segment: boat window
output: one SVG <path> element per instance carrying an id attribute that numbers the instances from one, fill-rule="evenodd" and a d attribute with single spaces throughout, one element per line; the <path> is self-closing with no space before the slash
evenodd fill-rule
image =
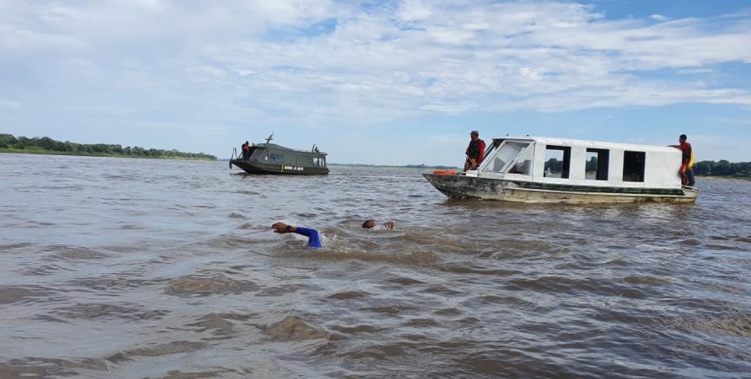
<path id="1" fill-rule="evenodd" d="M 531 175 L 532 167 L 533 149 L 526 149 L 521 152 L 508 167 L 506 172 L 510 173 L 526 175 Z"/>
<path id="2" fill-rule="evenodd" d="M 284 155 L 282 154 L 269 153 L 269 160 L 274 161 L 283 161 L 284 159 Z"/>
<path id="3" fill-rule="evenodd" d="M 525 148 L 529 146 L 530 142 L 516 142 L 506 141 L 499 147 L 499 151 L 494 156 L 491 162 L 486 164 L 484 171 L 501 172 L 506 172 L 511 169 L 511 167 L 507 167 Z"/>
<path id="4" fill-rule="evenodd" d="M 623 181 L 632 182 L 644 182 L 645 160 L 646 152 L 624 151 Z"/>
<path id="5" fill-rule="evenodd" d="M 546 145 L 545 177 L 558 178 L 569 178 L 570 168 L 571 147 L 567 146 Z"/>
<path id="6" fill-rule="evenodd" d="M 589 148 L 586 150 L 585 175 L 585 179 L 596 180 L 608 180 L 609 150 L 605 149 L 599 149 Z"/>

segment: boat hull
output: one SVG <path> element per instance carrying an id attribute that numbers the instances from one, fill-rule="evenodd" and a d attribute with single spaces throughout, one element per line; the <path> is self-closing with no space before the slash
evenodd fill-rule
<path id="1" fill-rule="evenodd" d="M 564 185 L 506 179 L 487 178 L 461 175 L 448 175 L 424 174 L 425 178 L 437 189 L 451 199 L 475 199 L 527 203 L 599 204 L 653 202 L 678 203 L 694 203 L 699 192 L 693 188 L 646 188 Z"/>
<path id="2" fill-rule="evenodd" d="M 254 161 L 249 161 L 234 159 L 230 161 L 230 167 L 237 166 L 248 174 L 269 175 L 326 175 L 329 173 L 329 169 L 324 166 L 296 166 L 284 164 L 269 163 Z"/>

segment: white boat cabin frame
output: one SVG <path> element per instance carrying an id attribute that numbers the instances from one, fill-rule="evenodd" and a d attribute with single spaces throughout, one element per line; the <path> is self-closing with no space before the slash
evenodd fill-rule
<path id="1" fill-rule="evenodd" d="M 630 144 L 553 138 L 532 137 L 510 138 L 494 138 L 486 149 L 485 158 L 477 170 L 465 172 L 467 176 L 475 176 L 492 179 L 502 179 L 518 181 L 528 181 L 555 184 L 611 187 L 656 188 L 681 188 L 681 180 L 678 173 L 681 163 L 681 151 L 673 147 Z M 546 169 L 546 163 L 552 155 L 560 162 L 560 170 Z M 589 161 L 591 171 L 586 170 Z"/>

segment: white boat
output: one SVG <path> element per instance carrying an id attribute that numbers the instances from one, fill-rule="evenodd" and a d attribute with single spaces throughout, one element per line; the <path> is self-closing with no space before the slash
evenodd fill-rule
<path id="1" fill-rule="evenodd" d="M 459 173 L 443 170 L 424 175 L 433 186 L 450 198 L 494 200 L 529 203 L 557 203 L 590 204 L 652 202 L 694 203 L 699 191 L 694 187 L 682 186 L 679 171 L 682 155 L 680 150 L 672 147 L 535 137 L 506 138 L 493 138 L 486 150 L 484 160 L 477 169 Z"/>

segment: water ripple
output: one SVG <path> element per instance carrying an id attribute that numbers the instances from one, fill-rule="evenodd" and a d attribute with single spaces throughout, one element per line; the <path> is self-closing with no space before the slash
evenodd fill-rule
<path id="1" fill-rule="evenodd" d="M 751 208 L 740 206 L 751 196 L 751 182 L 698 180 L 702 192 L 696 205 L 643 204 L 610 206 L 547 206 L 449 200 L 434 190 L 415 169 L 333 167 L 330 176 L 302 178 L 232 174 L 225 162 L 160 161 L 72 157 L 44 157 L 0 154 L 3 194 L 0 198 L 0 300 L 4 317 L 0 335 L 0 377 L 181 378 L 742 378 L 751 373 L 751 286 L 749 280 L 751 236 L 743 226 L 751 224 Z M 307 248 L 304 237 L 274 234 L 269 227 L 275 220 L 319 229 L 325 246 L 317 250 Z M 395 230 L 371 231 L 360 228 L 364 219 L 396 222 Z"/>

